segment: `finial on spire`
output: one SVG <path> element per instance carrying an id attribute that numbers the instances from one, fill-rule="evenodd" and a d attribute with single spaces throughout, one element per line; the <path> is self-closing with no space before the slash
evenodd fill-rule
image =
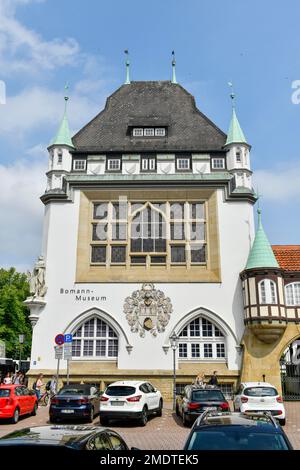
<path id="1" fill-rule="evenodd" d="M 128 49 L 125 49 L 124 52 L 126 56 L 126 63 L 125 61 L 126 69 L 126 79 L 124 83 L 125 84 L 130 84 L 130 68 L 129 53 Z"/>
<path id="2" fill-rule="evenodd" d="M 68 93 L 69 87 L 69 86 L 68 82 L 66 82 L 64 87 L 65 91 L 65 97 L 64 95 L 65 105 L 65 113 L 66 111 L 67 103 L 69 99 Z"/>
<path id="3" fill-rule="evenodd" d="M 232 101 L 232 107 L 234 110 L 235 106 L 235 96 L 236 96 L 234 92 L 233 85 L 233 83 L 232 82 L 228 82 L 228 84 L 231 89 L 230 97 Z"/>
<path id="4" fill-rule="evenodd" d="M 170 81 L 174 84 L 177 84 L 176 75 L 176 63 L 175 56 L 175 52 L 173 49 L 172 54 L 172 81 Z"/>

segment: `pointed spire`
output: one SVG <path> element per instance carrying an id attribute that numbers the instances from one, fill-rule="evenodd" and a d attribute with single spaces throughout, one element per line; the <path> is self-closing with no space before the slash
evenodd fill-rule
<path id="1" fill-rule="evenodd" d="M 124 52 L 126 56 L 126 63 L 125 61 L 126 69 L 126 79 L 124 83 L 125 84 L 129 84 L 131 83 L 130 78 L 130 65 L 129 56 L 129 52 L 126 48 L 124 51 Z"/>
<path id="2" fill-rule="evenodd" d="M 175 52 L 173 49 L 172 54 L 172 58 L 173 56 L 172 63 L 172 78 L 171 82 L 174 84 L 177 84 L 176 75 L 176 63 L 175 56 Z"/>
<path id="3" fill-rule="evenodd" d="M 246 269 L 261 268 L 278 268 L 279 266 L 269 241 L 266 235 L 262 225 L 261 218 L 261 209 L 257 209 L 258 217 L 258 225 L 254 241 L 247 260 Z"/>
<path id="4" fill-rule="evenodd" d="M 60 126 L 56 135 L 54 139 L 52 140 L 51 145 L 67 145 L 74 148 L 71 137 L 67 116 L 67 103 L 69 99 L 69 95 L 68 97 L 67 94 L 64 97 L 65 103 L 63 119 L 62 120 Z M 65 90 L 68 90 L 68 86 L 66 83 L 65 88 Z"/>
<path id="5" fill-rule="evenodd" d="M 238 120 L 235 110 L 235 94 L 233 90 L 233 86 L 232 82 L 228 82 L 228 84 L 231 88 L 231 92 L 230 96 L 232 101 L 232 116 L 228 133 L 226 142 L 225 146 L 226 145 L 234 143 L 247 143 L 245 136 L 241 127 Z"/>

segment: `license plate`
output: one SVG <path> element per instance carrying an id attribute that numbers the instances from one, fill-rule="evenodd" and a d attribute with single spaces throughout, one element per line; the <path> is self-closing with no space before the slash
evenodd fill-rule
<path id="1" fill-rule="evenodd" d="M 61 410 L 61 413 L 70 414 L 74 413 L 74 410 L 68 409 L 64 410 Z"/>
<path id="2" fill-rule="evenodd" d="M 205 411 L 205 410 L 209 410 L 216 411 L 217 409 L 217 407 L 210 407 L 209 406 L 201 408 Z"/>
<path id="3" fill-rule="evenodd" d="M 112 401 L 110 402 L 111 406 L 123 406 L 125 402 L 123 401 Z"/>

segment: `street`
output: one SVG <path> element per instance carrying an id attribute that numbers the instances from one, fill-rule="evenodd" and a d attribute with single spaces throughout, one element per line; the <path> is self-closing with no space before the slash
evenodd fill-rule
<path id="1" fill-rule="evenodd" d="M 112 422 L 109 427 L 118 432 L 124 439 L 129 447 L 136 447 L 143 450 L 178 450 L 182 449 L 190 429 L 183 427 L 181 420 L 172 412 L 172 403 L 166 403 L 164 409 L 162 417 L 155 417 L 151 418 L 144 429 L 133 422 L 132 424 L 117 422 Z M 287 422 L 284 429 L 295 449 L 300 450 L 300 402 L 286 402 L 285 405 L 287 413 Z M 0 425 L 0 437 L 15 430 L 30 426 L 36 426 L 49 424 L 48 417 L 48 407 L 40 407 L 37 416 L 29 417 L 21 417 L 19 421 L 16 425 L 6 423 Z M 97 416 L 92 424 L 99 425 L 99 417 Z"/>

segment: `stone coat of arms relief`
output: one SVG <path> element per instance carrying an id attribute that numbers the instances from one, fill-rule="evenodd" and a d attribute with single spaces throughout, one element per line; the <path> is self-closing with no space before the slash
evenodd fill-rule
<path id="1" fill-rule="evenodd" d="M 150 283 L 144 283 L 141 289 L 133 292 L 131 296 L 127 297 L 125 300 L 123 309 L 129 324 L 133 333 L 139 333 L 140 337 L 145 337 L 146 331 L 150 331 L 153 337 L 157 337 L 157 333 L 165 332 L 165 328 L 168 324 L 173 309 L 170 298 L 165 296 L 165 294 L 160 290 L 155 289 L 154 284 Z"/>

